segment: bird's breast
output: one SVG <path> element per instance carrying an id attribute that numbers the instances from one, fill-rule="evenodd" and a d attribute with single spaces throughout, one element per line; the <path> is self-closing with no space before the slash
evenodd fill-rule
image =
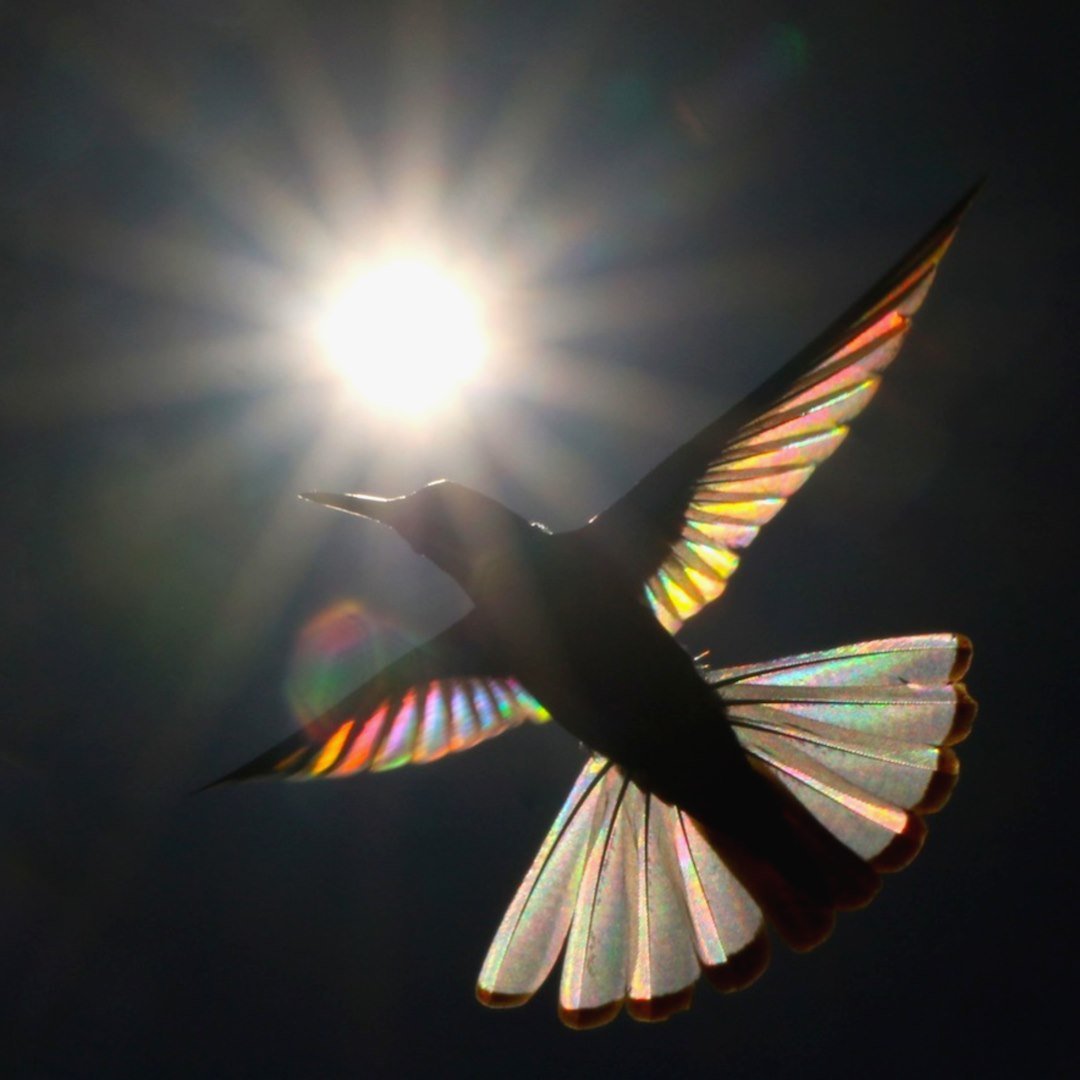
<path id="1" fill-rule="evenodd" d="M 559 724 L 592 749 L 613 760 L 643 786 L 669 796 L 686 755 L 696 747 L 719 741 L 722 748 L 737 749 L 720 701 L 698 673 L 691 657 L 657 621 L 640 596 L 621 581 L 584 562 L 536 560 L 527 568 L 509 563 L 488 567 L 485 591 L 474 597 L 506 655 L 508 667 L 544 705 Z"/>

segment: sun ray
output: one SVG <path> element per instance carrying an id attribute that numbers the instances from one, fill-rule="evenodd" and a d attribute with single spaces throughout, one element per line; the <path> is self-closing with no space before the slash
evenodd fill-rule
<path id="1" fill-rule="evenodd" d="M 448 95 L 446 69 L 444 16 L 438 6 L 413 0 L 406 0 L 393 6 L 391 46 L 395 59 L 391 72 L 390 105 L 392 136 L 387 148 L 393 180 L 392 217 L 415 232 L 428 233 L 440 220 L 446 193 L 446 102 Z"/>
<path id="2" fill-rule="evenodd" d="M 587 76 L 588 64 L 612 14 L 611 4 L 599 4 L 580 9 L 580 13 L 554 29 L 545 43 L 525 59 L 524 66 L 482 145 L 459 186 L 459 211 L 469 231 L 481 241 L 498 230 L 517 207 L 527 185 L 554 139 L 559 125 Z"/>
<path id="3" fill-rule="evenodd" d="M 177 164 L 197 180 L 203 193 L 219 205 L 233 224 L 244 229 L 252 240 L 294 264 L 299 260 L 315 267 L 334 249 L 334 238 L 306 202 L 275 177 L 265 161 L 257 161 L 224 135 L 205 135 L 194 141 L 189 132 L 201 128 L 188 95 L 178 91 L 163 72 L 153 68 L 150 58 L 124 48 L 121 39 L 108 39 L 92 22 L 74 14 L 50 26 L 56 49 L 73 63 L 121 110 L 134 131 L 147 144 Z"/>
<path id="4" fill-rule="evenodd" d="M 274 5 L 272 31 L 262 34 L 263 58 L 292 138 L 297 144 L 316 197 L 316 209 L 345 246 L 353 236 L 362 234 L 371 209 L 379 203 L 372 162 L 357 140 L 340 93 L 331 82 L 331 75 L 322 61 L 303 12 L 294 5 Z"/>

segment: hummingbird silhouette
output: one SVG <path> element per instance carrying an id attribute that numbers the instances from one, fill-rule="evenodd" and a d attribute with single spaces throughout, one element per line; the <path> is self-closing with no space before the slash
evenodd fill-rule
<path id="1" fill-rule="evenodd" d="M 761 663 L 713 670 L 687 653 L 674 636 L 685 622 L 722 594 L 745 549 L 844 438 L 897 354 L 974 192 L 974 188 L 858 302 L 761 386 L 660 463 L 619 500 L 579 529 L 553 535 L 476 490 L 443 480 L 401 498 L 311 493 L 303 498 L 388 525 L 460 584 L 475 606 L 456 624 L 381 670 L 333 708 L 220 782 L 268 777 L 311 780 L 428 761 L 475 745 L 526 721 L 555 721 L 591 749 L 589 758 L 503 919 L 481 971 L 476 994 L 487 1006 L 517 1006 L 532 997 L 564 951 L 559 1016 L 573 1028 L 606 1023 L 625 1005 L 636 1019 L 660 1020 L 687 1006 L 702 971 L 722 991 L 745 987 L 762 973 L 770 959 L 766 925 L 791 948 L 808 950 L 829 936 L 837 911 L 864 906 L 878 890 L 881 874 L 908 865 L 923 843 L 925 815 L 944 805 L 959 770 L 952 745 L 967 735 L 976 709 L 960 680 L 970 663 L 971 644 L 959 634 L 931 634 L 878 640 Z"/>

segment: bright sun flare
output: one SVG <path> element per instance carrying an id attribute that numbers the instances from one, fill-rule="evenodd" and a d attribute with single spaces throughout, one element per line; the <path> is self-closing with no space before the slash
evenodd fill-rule
<path id="1" fill-rule="evenodd" d="M 332 365 L 363 397 L 376 406 L 407 414 L 421 414 L 443 403 L 477 373 L 488 349 L 478 300 L 444 272 L 427 262 L 401 259 L 367 270 L 336 292 L 320 320 L 318 330 L 321 345 Z"/>

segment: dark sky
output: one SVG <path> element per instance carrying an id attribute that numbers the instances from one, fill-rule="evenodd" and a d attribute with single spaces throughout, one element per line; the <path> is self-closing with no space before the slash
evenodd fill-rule
<path id="1" fill-rule="evenodd" d="M 0 726 L 0 1054 L 24 1076 L 931 1076 L 1025 1067 L 1032 1075 L 1060 1075 L 1072 1027 L 1075 813 L 1074 592 L 1076 173 L 1066 158 L 1076 130 L 1075 32 L 1043 4 L 306 4 L 145 0 L 122 4 L 4 4 L 1 10 L 3 318 L 0 363 L 3 722 Z M 387 649 L 437 631 L 464 608 L 456 589 L 391 535 L 294 500 L 307 487 L 400 493 L 443 474 L 477 485 L 556 529 L 577 525 L 821 330 L 979 175 L 989 176 L 900 360 L 846 446 L 756 543 L 723 601 L 691 627 L 687 641 L 730 664 L 897 633 L 962 629 L 976 644 L 969 685 L 982 704 L 958 789 L 917 862 L 808 957 L 782 953 L 752 990 L 725 999 L 702 986 L 691 1011 L 655 1028 L 620 1020 L 591 1034 L 565 1031 L 555 1018 L 555 979 L 524 1009 L 496 1014 L 473 1001 L 474 978 L 503 911 L 579 768 L 581 748 L 554 727 L 521 731 L 442 763 L 334 784 L 258 785 L 187 795 L 292 729 L 286 685 L 301 628 L 335 602 L 355 601 Z M 374 412 L 313 371 L 288 318 L 328 259 L 370 245 L 388 221 L 425 232 L 457 256 L 493 266 L 507 339 L 493 374 L 454 415 L 415 426 Z"/>

